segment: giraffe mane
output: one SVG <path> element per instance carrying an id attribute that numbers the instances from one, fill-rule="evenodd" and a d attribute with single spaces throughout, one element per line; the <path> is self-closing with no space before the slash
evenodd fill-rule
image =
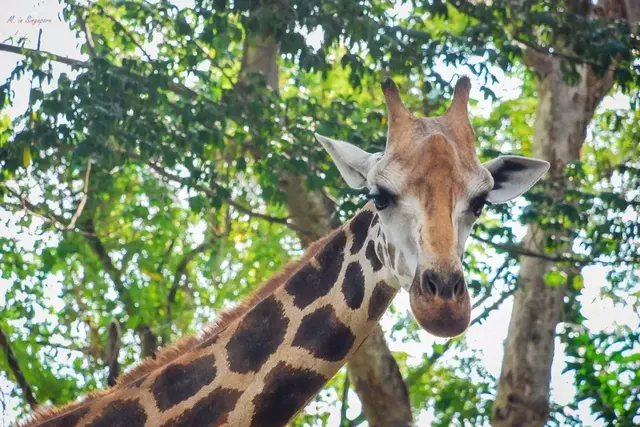
<path id="1" fill-rule="evenodd" d="M 336 229 L 324 237 L 317 240 L 311 244 L 300 258 L 290 261 L 277 273 L 267 280 L 256 290 L 244 299 L 241 304 L 220 314 L 216 320 L 205 328 L 203 333 L 198 336 L 189 335 L 164 348 L 153 358 L 149 357 L 140 362 L 135 368 L 119 377 L 113 387 L 88 393 L 84 399 L 58 408 L 39 408 L 21 425 L 26 426 L 36 426 L 40 423 L 73 411 L 102 398 L 137 380 L 142 379 L 155 370 L 172 362 L 188 351 L 207 341 L 212 340 L 232 323 L 249 311 L 261 301 L 273 293 L 306 263 L 312 259 L 340 229 Z"/>

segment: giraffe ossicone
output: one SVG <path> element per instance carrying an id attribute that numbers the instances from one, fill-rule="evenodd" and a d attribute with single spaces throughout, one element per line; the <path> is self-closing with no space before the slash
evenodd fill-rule
<path id="1" fill-rule="evenodd" d="M 416 118 L 403 104 L 396 84 L 388 78 L 381 81 L 389 116 L 386 151 L 370 154 L 351 144 L 316 134 L 350 187 L 367 189 L 372 200 L 341 228 L 311 245 L 300 260 L 290 263 L 237 308 L 222 314 L 217 322 L 198 337 L 187 337 L 160 352 L 154 360 L 148 360 L 120 378 L 113 388 L 89 395 L 86 399 L 58 409 L 38 411 L 25 425 L 48 427 L 148 427 L 249 426 L 260 427 L 283 426 L 314 397 L 364 341 L 401 288 L 409 292 L 412 313 L 421 327 L 437 336 L 451 337 L 463 333 L 469 324 L 471 303 L 460 262 L 467 238 L 485 203 L 504 203 L 527 191 L 548 169 L 548 162 L 515 156 L 502 156 L 484 164 L 479 163 L 467 107 L 471 83 L 465 76 L 456 85 L 451 106 L 442 117 Z"/>

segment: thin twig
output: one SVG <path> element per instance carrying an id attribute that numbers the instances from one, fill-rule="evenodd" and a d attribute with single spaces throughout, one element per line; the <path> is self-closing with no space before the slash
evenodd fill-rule
<path id="1" fill-rule="evenodd" d="M 207 240 L 185 254 L 176 269 L 174 280 L 167 297 L 167 320 L 170 320 L 170 307 L 175 301 L 176 294 L 183 277 L 186 275 L 186 270 L 190 262 L 199 254 L 206 251 L 206 250 L 211 247 L 211 242 Z"/>
<path id="2" fill-rule="evenodd" d="M 118 357 L 121 347 L 121 330 L 119 321 L 115 318 L 111 320 L 109 326 L 108 339 L 105 356 L 106 362 L 109 372 L 107 382 L 108 386 L 113 387 L 116 383 L 117 378 L 120 373 L 120 366 L 118 361 Z"/>
<path id="3" fill-rule="evenodd" d="M 227 203 L 238 211 L 253 217 L 265 220 L 269 222 L 281 224 L 287 226 L 292 230 L 300 233 L 312 235 L 310 231 L 301 228 L 291 222 L 290 218 L 286 217 L 276 217 L 256 212 L 245 206 L 230 199 L 225 199 Z M 162 166 L 153 162 L 148 162 L 149 167 L 161 176 L 174 182 L 182 184 L 202 192 L 211 197 L 216 197 L 216 192 L 210 188 L 197 184 L 187 183 L 185 179 L 175 174 L 168 171 Z M 126 153 L 122 153 L 136 159 L 137 156 Z"/>
<path id="4" fill-rule="evenodd" d="M 4 206 L 14 208 L 18 208 L 30 215 L 41 219 L 45 222 L 54 226 L 57 231 L 65 232 L 72 231 L 76 232 L 85 236 L 94 236 L 93 232 L 76 228 L 71 229 L 67 227 L 65 218 L 52 212 L 46 208 L 32 203 L 24 196 L 12 190 L 6 186 L 4 186 L 5 190 L 14 197 L 20 201 L 20 206 L 9 202 L 0 201 L 0 206 Z"/>
<path id="5" fill-rule="evenodd" d="M 487 292 L 479 299 L 473 304 L 472 309 L 479 307 L 492 295 L 490 291 L 494 286 L 496 282 L 500 277 L 502 273 L 508 266 L 511 262 L 513 258 L 507 258 L 503 263 L 496 271 L 493 278 L 490 282 L 487 288 L 490 292 Z"/>
<path id="6" fill-rule="evenodd" d="M 367 421 L 365 415 L 364 417 L 364 413 L 360 413 L 357 417 L 349 422 L 349 427 L 356 427 L 358 426 L 366 421 Z"/>
<path id="7" fill-rule="evenodd" d="M 122 23 L 108 13 L 107 12 L 104 7 L 98 4 L 93 5 L 100 9 L 101 15 L 106 17 L 116 26 L 118 30 L 127 36 L 132 42 L 143 54 L 149 62 L 153 61 L 149 54 L 147 52 L 133 35 Z"/>
<path id="8" fill-rule="evenodd" d="M 0 348 L 2 348 L 7 358 L 8 364 L 19 386 L 23 393 L 25 399 L 32 409 L 34 409 L 38 406 L 38 402 L 34 396 L 30 386 L 27 382 L 15 356 L 15 355 L 9 344 L 7 337 L 2 329 L 0 329 Z"/>
<path id="9" fill-rule="evenodd" d="M 601 265 L 618 265 L 622 263 L 627 263 L 631 264 L 640 262 L 640 256 L 632 256 L 631 258 L 621 259 L 615 259 L 611 261 L 605 261 L 599 260 L 593 257 L 574 257 L 563 255 L 552 255 L 534 251 L 524 248 L 521 244 L 507 243 L 498 243 L 481 237 L 473 233 L 471 237 L 476 240 L 482 242 L 502 251 L 514 255 L 538 258 L 557 263 L 565 262 L 574 263 L 582 266 L 593 263 L 597 263 Z"/>
<path id="10" fill-rule="evenodd" d="M 15 46 L 4 43 L 0 43 L 0 50 L 25 56 L 34 55 L 46 58 L 50 60 L 68 65 L 73 67 L 82 68 L 89 68 L 91 63 L 59 55 L 46 51 L 38 51 L 33 49 Z M 181 84 L 179 84 L 169 80 L 167 88 L 175 94 L 184 96 L 192 100 L 199 98 L 200 96 L 197 92 Z M 134 74 L 129 71 L 120 70 L 133 77 L 146 80 L 147 77 Z M 120 68 L 112 64 L 112 67 L 119 70 Z M 212 102 L 206 98 L 203 99 Z"/>
<path id="11" fill-rule="evenodd" d="M 350 386 L 350 382 L 349 373 L 345 373 L 345 379 L 343 385 L 343 392 L 341 401 L 340 418 L 340 427 L 348 427 L 351 421 L 347 419 L 346 414 L 348 407 L 347 401 L 348 393 Z"/>
<path id="12" fill-rule="evenodd" d="M 88 187 L 91 168 L 92 163 L 89 159 L 87 166 L 86 174 L 85 175 L 83 191 L 83 195 L 74 214 L 71 219 L 70 223 L 66 228 L 67 230 L 71 230 L 75 229 L 75 225 L 78 218 L 81 214 L 86 204 L 88 197 Z"/>
<path id="13" fill-rule="evenodd" d="M 77 13 L 76 16 L 85 34 L 87 45 L 89 49 L 90 55 L 92 57 L 96 57 L 97 53 L 90 28 L 80 13 Z"/>
<path id="14" fill-rule="evenodd" d="M 77 352 L 81 353 L 86 356 L 91 356 L 95 357 L 99 355 L 97 355 L 89 348 L 69 346 L 62 344 L 53 343 L 46 341 L 38 340 L 33 341 L 39 345 L 43 347 L 48 347 L 61 350 Z"/>

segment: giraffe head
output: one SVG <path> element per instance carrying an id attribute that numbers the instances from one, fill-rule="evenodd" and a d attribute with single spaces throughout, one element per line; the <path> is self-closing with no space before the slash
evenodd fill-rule
<path id="1" fill-rule="evenodd" d="M 381 83 L 388 111 L 388 131 L 386 148 L 383 153 L 368 153 L 351 144 L 316 135 L 333 160 L 348 185 L 358 189 L 366 188 L 379 216 L 381 246 L 388 253 L 386 264 L 397 278 L 400 286 L 409 292 L 412 314 L 423 328 L 434 335 L 446 337 L 459 335 L 467 329 L 470 319 L 471 305 L 461 261 L 467 239 L 485 204 L 504 203 L 524 193 L 549 169 L 549 162 L 515 156 L 501 156 L 481 165 L 475 150 L 475 139 L 467 108 L 471 86 L 469 78 L 463 77 L 457 81 L 451 106 L 442 117 L 417 118 L 404 106 L 395 83 L 388 77 Z"/>

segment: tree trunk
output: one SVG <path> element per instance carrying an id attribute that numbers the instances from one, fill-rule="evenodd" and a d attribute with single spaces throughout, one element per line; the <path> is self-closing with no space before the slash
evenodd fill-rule
<path id="1" fill-rule="evenodd" d="M 555 330 L 563 315 L 563 301 L 566 291 L 564 286 L 552 287 L 545 285 L 544 276 L 553 268 L 553 263 L 539 258 L 522 256 L 518 284 L 505 347 L 505 351 L 496 399 L 493 409 L 493 426 L 543 426 L 548 419 L 550 378 L 554 350 Z M 553 196 L 558 200 L 562 200 L 565 189 L 571 188 L 571 183 L 564 178 L 563 169 L 569 162 L 580 158 L 580 152 L 585 140 L 587 128 L 596 108 L 612 87 L 612 77 L 609 73 L 602 78 L 597 77 L 588 66 L 580 66 L 580 80 L 576 86 L 571 86 L 564 82 L 560 58 L 547 56 L 529 50 L 524 60 L 537 75 L 537 92 L 539 101 L 534 128 L 534 154 L 551 162 L 551 169 L 546 179 L 554 184 Z M 524 241 L 525 248 L 539 253 L 544 251 L 545 243 L 551 236 L 563 238 L 535 225 L 530 225 Z M 600 2 L 614 17 L 618 9 L 612 2 Z M 567 238 L 562 250 L 570 250 L 573 242 Z"/>
<path id="2" fill-rule="evenodd" d="M 348 362 L 349 375 L 362 404 L 364 414 L 371 427 L 379 427 L 412 423 L 412 413 L 407 388 L 402 378 L 397 364 L 385 342 L 379 325 Z M 305 178 L 284 172 L 279 184 L 286 195 L 288 210 L 294 224 L 306 231 L 297 233 L 305 246 L 326 235 L 338 224 L 331 217 L 333 210 L 333 203 L 323 191 L 308 191 L 305 186 Z M 262 73 L 268 85 L 274 90 L 279 91 L 277 58 L 278 46 L 272 39 L 256 37 L 246 42 L 242 61 L 241 78 L 256 72 Z"/>
<path id="3" fill-rule="evenodd" d="M 376 327 L 372 333 L 365 341 L 349 361 L 349 372 L 350 379 L 362 403 L 362 411 L 371 427 L 384 427 L 404 425 L 412 422 L 412 415 L 407 387 L 401 375 L 397 364 L 389 350 L 382 331 L 380 327 Z"/>

